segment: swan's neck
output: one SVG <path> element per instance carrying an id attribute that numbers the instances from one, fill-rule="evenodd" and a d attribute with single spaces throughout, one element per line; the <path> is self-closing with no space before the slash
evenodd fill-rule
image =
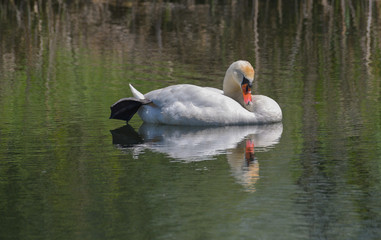
<path id="1" fill-rule="evenodd" d="M 232 75 L 226 73 L 223 84 L 223 89 L 224 95 L 225 95 L 233 99 L 239 103 L 244 107 L 250 111 L 250 107 L 245 104 L 242 92 L 241 86 L 234 80 Z"/>

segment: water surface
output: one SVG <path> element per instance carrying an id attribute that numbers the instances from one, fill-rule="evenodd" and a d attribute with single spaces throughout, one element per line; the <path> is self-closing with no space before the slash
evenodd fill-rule
<path id="1" fill-rule="evenodd" d="M 0 239 L 377 239 L 381 238 L 381 22 L 380 1 L 151 1 L 31 1 L 0 2 Z M 231 62 L 246 58 L 255 68 L 257 77 L 252 92 L 269 96 L 280 104 L 285 119 L 280 125 L 207 128 L 171 127 L 144 124 L 135 116 L 128 125 L 121 121 L 108 119 L 110 105 L 120 98 L 131 96 L 128 82 L 144 93 L 171 84 L 186 83 L 221 88 L 224 74 Z"/>

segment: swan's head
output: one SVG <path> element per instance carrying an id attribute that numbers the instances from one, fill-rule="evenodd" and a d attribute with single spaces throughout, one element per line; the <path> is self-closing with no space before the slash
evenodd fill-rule
<path id="1" fill-rule="evenodd" d="M 247 109 L 250 110 L 251 108 L 252 102 L 251 89 L 254 78 L 255 73 L 253 68 L 251 64 L 246 61 L 240 60 L 231 64 L 226 72 L 223 85 L 223 90 L 225 95 L 232 98 L 238 102 Z"/>

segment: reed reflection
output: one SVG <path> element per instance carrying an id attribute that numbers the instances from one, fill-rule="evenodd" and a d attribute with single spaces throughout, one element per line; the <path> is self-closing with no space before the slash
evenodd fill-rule
<path id="1" fill-rule="evenodd" d="M 370 68 L 379 42 L 379 20 L 380 2 L 371 0 L 367 1 L 342 1 L 336 5 L 331 1 L 300 1 L 284 4 L 282 0 L 276 1 L 233 1 L 227 5 L 197 1 L 187 1 L 180 3 L 173 1 L 164 2 L 118 1 L 96 0 L 85 3 L 78 1 L 53 1 L 31 0 L 24 4 L 14 1 L 5 1 L 0 3 L 0 19 L 2 27 L 0 38 L 0 63 L 6 71 L 14 70 L 13 64 L 8 64 L 9 57 L 16 63 L 22 62 L 20 56 L 25 57 L 28 66 L 42 68 L 45 60 L 54 65 L 55 53 L 63 47 L 72 51 L 75 58 L 83 47 L 101 55 L 114 55 L 121 62 L 126 61 L 120 53 L 134 53 L 136 63 L 144 63 L 153 49 L 161 54 L 160 59 L 174 59 L 189 63 L 189 59 L 212 63 L 220 63 L 241 57 L 254 63 L 259 73 L 269 62 L 279 64 L 279 57 L 287 57 L 290 67 L 296 68 L 300 59 L 316 62 L 323 58 L 322 65 L 336 59 L 332 51 L 343 53 L 346 57 L 344 66 L 348 65 L 353 57 L 360 50 L 366 68 Z M 282 52 L 282 48 L 292 50 Z M 45 58 L 47 48 L 49 57 Z M 316 51 L 316 47 L 325 51 Z M 337 31 L 342 34 L 336 36 Z"/>
<path id="2" fill-rule="evenodd" d="M 175 161 L 191 162 L 198 161 L 212 160 L 221 155 L 226 155 L 231 171 L 237 182 L 243 185 L 247 191 L 255 191 L 255 184 L 259 178 L 259 162 L 254 153 L 258 151 L 262 152 L 271 150 L 279 141 L 281 137 L 283 129 L 282 123 L 276 123 L 278 124 L 251 126 L 198 127 L 170 126 L 161 125 L 143 124 L 137 132 L 129 125 L 126 125 L 117 129 L 111 130 L 114 145 L 123 151 L 132 152 L 136 158 L 147 150 L 165 154 Z"/>

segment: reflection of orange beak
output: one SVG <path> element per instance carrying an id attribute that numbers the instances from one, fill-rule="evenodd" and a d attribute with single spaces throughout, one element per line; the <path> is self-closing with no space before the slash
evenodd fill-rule
<path id="1" fill-rule="evenodd" d="M 240 87 L 242 87 L 243 96 L 245 104 L 247 105 L 251 102 L 252 102 L 251 88 L 250 88 L 249 84 L 244 84 Z"/>
<path id="2" fill-rule="evenodd" d="M 254 143 L 250 140 L 246 140 L 245 157 L 246 160 L 249 161 L 253 161 L 254 159 Z"/>

